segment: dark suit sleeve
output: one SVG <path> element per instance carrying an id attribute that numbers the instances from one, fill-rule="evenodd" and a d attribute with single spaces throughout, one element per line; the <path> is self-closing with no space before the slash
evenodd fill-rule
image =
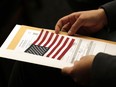
<path id="1" fill-rule="evenodd" d="M 105 11 L 106 15 L 108 19 L 108 26 L 110 29 L 110 31 L 112 31 L 116 30 L 116 0 L 114 0 L 101 6 Z"/>
<path id="2" fill-rule="evenodd" d="M 95 86 L 99 87 L 100 85 L 100 87 L 103 86 L 103 87 L 106 86 L 113 87 L 111 86 L 115 87 L 114 86 L 116 87 L 116 56 L 109 55 L 104 53 L 98 53 L 95 57 L 94 62 L 93 60 L 92 73 L 92 85 L 91 83 L 92 87 Z"/>

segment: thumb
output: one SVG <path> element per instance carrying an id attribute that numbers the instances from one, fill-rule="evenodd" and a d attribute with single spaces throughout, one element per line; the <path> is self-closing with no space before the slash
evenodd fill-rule
<path id="1" fill-rule="evenodd" d="M 67 75 L 71 74 L 72 70 L 72 67 L 65 67 L 62 69 L 62 73 L 66 75 Z"/>

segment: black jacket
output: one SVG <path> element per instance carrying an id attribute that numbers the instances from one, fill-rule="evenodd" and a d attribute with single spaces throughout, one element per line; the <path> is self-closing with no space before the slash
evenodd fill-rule
<path id="1" fill-rule="evenodd" d="M 108 3 L 107 3 L 101 6 L 103 9 L 104 7 L 104 9 L 106 13 L 106 15 L 108 19 L 108 26 L 110 29 L 110 31 L 114 31 L 116 28 L 116 0 L 113 1 Z"/>
<path id="2" fill-rule="evenodd" d="M 91 86 L 93 87 L 97 86 L 100 87 L 104 86 L 103 87 L 107 86 L 106 87 L 108 86 L 111 87 L 116 87 L 116 56 L 114 56 L 102 53 L 98 53 L 100 54 L 97 54 L 95 58 L 93 63 L 92 74 L 92 82 Z"/>
<path id="3" fill-rule="evenodd" d="M 92 73 L 92 82 L 91 86 L 94 87 L 116 87 L 116 56 L 109 55 L 104 53 L 98 53 L 95 57 L 94 62 L 93 60 Z M 106 15 L 108 19 L 108 26 L 110 30 L 110 31 L 114 31 L 116 28 L 116 0 L 113 1 L 108 3 L 107 3 L 101 6 L 105 11 L 106 13 Z"/>
<path id="4" fill-rule="evenodd" d="M 116 56 L 109 55 L 104 53 L 98 53 L 95 58 L 93 62 L 92 71 L 92 77 L 91 86 L 94 87 L 116 87 Z M 108 3 L 107 3 L 101 6 L 105 11 L 106 13 L 106 15 L 108 19 L 108 26 L 110 29 L 110 31 L 112 31 L 116 29 L 116 0 L 113 1 Z"/>

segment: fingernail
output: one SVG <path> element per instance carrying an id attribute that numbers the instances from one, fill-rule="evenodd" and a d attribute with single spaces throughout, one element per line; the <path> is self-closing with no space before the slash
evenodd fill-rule
<path id="1" fill-rule="evenodd" d="M 68 31 L 68 35 L 72 35 L 72 32 L 70 31 Z"/>

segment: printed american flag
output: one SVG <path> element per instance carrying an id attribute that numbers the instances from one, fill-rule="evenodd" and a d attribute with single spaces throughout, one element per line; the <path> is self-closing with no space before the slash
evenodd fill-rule
<path id="1" fill-rule="evenodd" d="M 42 30 L 39 35 L 38 37 L 29 48 L 25 50 L 25 52 L 37 55 L 44 56 L 60 60 L 66 53 L 71 47 L 73 44 L 75 40 L 75 39 L 63 36 L 63 35 L 56 34 L 52 32 L 50 32 L 46 30 Z"/>

